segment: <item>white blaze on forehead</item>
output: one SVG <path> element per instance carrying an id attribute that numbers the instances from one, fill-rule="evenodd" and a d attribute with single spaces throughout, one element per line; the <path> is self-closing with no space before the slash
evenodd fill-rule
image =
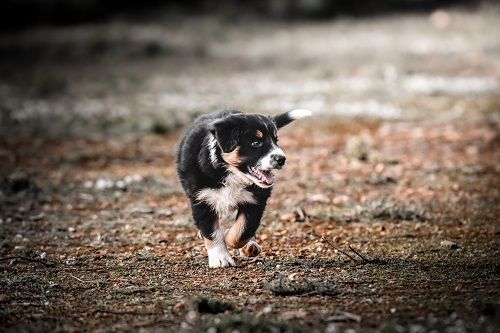
<path id="1" fill-rule="evenodd" d="M 272 150 L 260 160 L 260 168 L 264 170 L 269 170 L 273 168 L 272 159 L 273 161 L 273 156 L 281 156 L 285 157 L 285 155 L 282 149 L 278 147 L 275 146 L 273 150 Z"/>
<path id="2" fill-rule="evenodd" d="M 298 119 L 310 116 L 312 115 L 312 112 L 310 110 L 304 109 L 296 109 L 294 110 L 293 110 L 288 113 L 289 117 L 295 120 Z"/>

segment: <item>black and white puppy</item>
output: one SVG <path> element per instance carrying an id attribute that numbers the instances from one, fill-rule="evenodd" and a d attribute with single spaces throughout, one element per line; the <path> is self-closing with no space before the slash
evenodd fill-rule
<path id="1" fill-rule="evenodd" d="M 277 130 L 297 119 L 311 115 L 311 111 L 298 109 L 272 117 L 255 114 L 249 114 L 234 110 L 227 110 L 200 116 L 186 133 L 180 144 L 177 157 L 177 170 L 182 185 L 190 202 L 194 220 L 207 249 L 210 267 L 218 267 L 235 266 L 235 263 L 227 249 L 239 249 L 242 254 L 248 256 L 256 256 L 262 251 L 255 239 L 255 233 L 260 224 L 274 181 L 273 169 L 281 169 L 285 163 L 285 154 L 278 145 Z M 222 219 L 236 210 L 236 220 L 226 232 L 221 227 Z"/>

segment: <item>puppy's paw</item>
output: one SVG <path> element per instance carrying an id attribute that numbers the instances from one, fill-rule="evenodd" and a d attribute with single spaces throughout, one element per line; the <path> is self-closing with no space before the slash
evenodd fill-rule
<path id="1" fill-rule="evenodd" d="M 217 246 L 208 250 L 209 266 L 209 267 L 213 268 L 222 267 L 231 267 L 236 266 L 236 265 L 233 259 L 226 248 L 224 247 L 219 247 Z"/>
<path id="2" fill-rule="evenodd" d="M 261 246 L 255 241 L 254 240 L 250 240 L 244 247 L 240 249 L 240 254 L 249 257 L 254 257 L 260 254 L 262 250 L 261 251 Z"/>

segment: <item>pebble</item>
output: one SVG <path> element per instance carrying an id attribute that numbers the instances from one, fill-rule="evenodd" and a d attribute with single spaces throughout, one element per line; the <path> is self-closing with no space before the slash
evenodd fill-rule
<path id="1" fill-rule="evenodd" d="M 112 180 L 103 178 L 99 178 L 96 182 L 95 184 L 95 188 L 98 190 L 108 189 L 109 188 L 113 187 L 114 184 Z"/>
<path id="2" fill-rule="evenodd" d="M 457 243 L 456 243 L 448 240 L 444 240 L 440 242 L 440 245 L 444 247 L 449 247 L 447 248 L 455 249 L 459 247 Z"/>
<path id="3" fill-rule="evenodd" d="M 190 323 L 192 323 L 196 321 L 198 317 L 198 312 L 191 310 L 186 315 L 186 321 Z"/>
<path id="4" fill-rule="evenodd" d="M 329 323 L 325 330 L 325 333 L 335 333 L 339 332 L 339 330 L 338 325 L 334 323 L 330 323 L 330 325 Z"/>

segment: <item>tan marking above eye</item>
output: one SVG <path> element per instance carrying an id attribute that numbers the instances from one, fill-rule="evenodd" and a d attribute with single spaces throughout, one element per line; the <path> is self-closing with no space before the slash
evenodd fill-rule
<path id="1" fill-rule="evenodd" d="M 257 136 L 255 137 L 262 138 L 264 136 L 262 132 L 259 130 L 257 130 L 255 135 Z"/>

